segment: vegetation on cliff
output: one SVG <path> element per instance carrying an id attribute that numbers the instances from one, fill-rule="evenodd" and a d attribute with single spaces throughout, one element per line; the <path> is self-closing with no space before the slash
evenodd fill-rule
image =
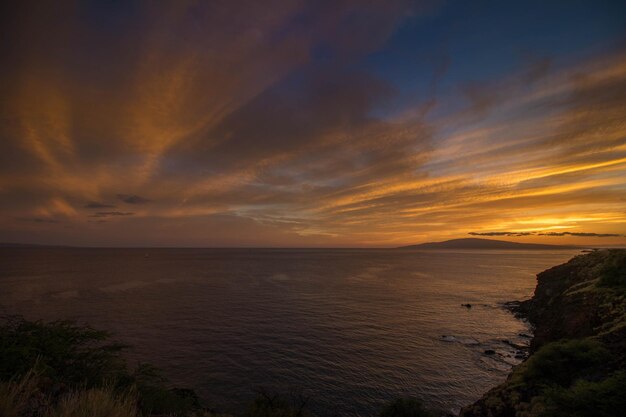
<path id="1" fill-rule="evenodd" d="M 521 304 L 520 309 L 535 328 L 535 335 L 531 344 L 531 356 L 514 370 L 504 384 L 490 391 L 480 400 L 461 411 L 463 417 L 481 416 L 498 417 L 530 417 L 587 416 L 592 417 L 626 416 L 626 250 L 602 250 L 575 257 L 567 263 L 550 269 L 538 275 L 538 284 L 533 298 Z"/>

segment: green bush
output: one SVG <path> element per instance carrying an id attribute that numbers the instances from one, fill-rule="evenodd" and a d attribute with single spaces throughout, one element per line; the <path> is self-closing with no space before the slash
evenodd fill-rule
<path id="1" fill-rule="evenodd" d="M 191 390 L 171 389 L 158 385 L 139 385 L 137 389 L 139 394 L 139 406 L 142 411 L 146 413 L 173 416 L 185 416 L 189 414 L 193 411 L 201 408 L 199 400 L 195 393 Z"/>
<path id="2" fill-rule="evenodd" d="M 601 381 L 594 381 L 578 380 L 569 388 L 558 387 L 554 386 L 544 392 L 546 408 L 541 417 L 614 417 L 626 415 L 626 372 L 620 371 Z"/>
<path id="3" fill-rule="evenodd" d="M 24 375 L 37 365 L 39 371 L 59 384 L 71 386 L 95 386 L 111 380 L 116 380 L 128 374 L 125 363 L 121 358 L 120 352 L 127 346 L 121 344 L 108 342 L 109 333 L 93 329 L 87 326 L 79 326 L 69 321 L 57 321 L 46 323 L 39 321 L 32 322 L 18 316 L 4 317 L 0 325 L 0 380 L 7 380 L 17 375 Z"/>
<path id="4" fill-rule="evenodd" d="M 15 391 L 16 383 L 22 376 L 37 373 L 37 392 L 39 397 L 48 399 L 53 402 L 66 398 L 67 392 L 73 392 L 72 403 L 67 403 L 67 407 L 73 404 L 80 408 L 85 398 L 98 398 L 104 400 L 108 391 L 117 393 L 125 403 L 130 391 L 136 397 L 139 410 L 145 414 L 151 413 L 172 416 L 186 416 L 202 409 L 199 400 L 194 391 L 167 387 L 167 381 L 160 376 L 157 368 L 142 363 L 131 373 L 122 357 L 125 345 L 109 342 L 110 334 L 68 321 L 56 321 L 47 323 L 40 321 L 32 322 L 18 316 L 10 316 L 0 319 L 0 381 L 5 381 L 0 390 L 1 399 L 8 410 L 14 402 L 24 400 L 23 390 Z M 0 408 L 0 416 L 11 415 Z M 64 413 L 71 415 L 69 407 Z"/>
<path id="5" fill-rule="evenodd" d="M 257 397 L 244 413 L 244 417 L 304 417 L 312 415 L 307 408 L 309 399 L 301 394 L 294 396 L 290 399 L 275 393 L 270 393 L 264 390 L 260 390 Z"/>
<path id="6" fill-rule="evenodd" d="M 401 399 L 398 399 L 386 405 L 379 414 L 380 417 L 432 417 L 433 415 L 430 411 L 426 410 L 423 405 L 419 400 L 410 398 L 405 398 Z"/>
<path id="7" fill-rule="evenodd" d="M 528 359 L 523 370 L 522 378 L 525 383 L 535 385 L 548 385 L 555 384 L 561 386 L 568 386 L 576 379 L 584 376 L 590 371 L 606 363 L 610 358 L 610 353 L 600 342 L 589 339 L 577 339 L 573 340 L 563 340 L 545 345 Z"/>
<path id="8" fill-rule="evenodd" d="M 612 251 L 600 273 L 600 278 L 598 285 L 606 287 L 611 287 L 626 288 L 626 251 Z"/>

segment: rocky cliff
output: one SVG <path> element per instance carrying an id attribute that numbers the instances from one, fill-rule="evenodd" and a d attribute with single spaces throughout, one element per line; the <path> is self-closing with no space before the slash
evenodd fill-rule
<path id="1" fill-rule="evenodd" d="M 531 344 L 531 355 L 526 361 L 514 369 L 505 383 L 491 390 L 475 403 L 463 409 L 459 415 L 466 417 L 482 416 L 495 417 L 552 416 L 626 416 L 626 250 L 601 250 L 578 256 L 566 263 L 539 273 L 535 294 L 531 300 L 520 303 L 516 312 L 526 317 L 534 327 L 534 337 Z"/>

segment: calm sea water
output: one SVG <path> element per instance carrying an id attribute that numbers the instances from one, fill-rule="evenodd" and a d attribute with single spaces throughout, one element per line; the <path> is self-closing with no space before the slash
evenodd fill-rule
<path id="1" fill-rule="evenodd" d="M 419 396 L 430 406 L 456 411 L 504 380 L 515 360 L 515 351 L 501 341 L 528 342 L 518 334 L 528 332 L 527 326 L 502 308 L 502 302 L 531 297 L 535 284 L 535 274 L 575 255 L 573 251 L 485 251 L 302 250 L 125 249 L 0 249 L 0 313 L 18 313 L 33 319 L 73 319 L 115 332 L 117 339 L 134 345 L 130 359 L 158 365 L 175 384 L 194 388 L 206 402 L 224 411 L 237 412 L 255 396 L 254 390 L 261 387 L 281 392 L 301 391 L 310 397 L 312 409 L 321 415 L 373 415 L 385 401 L 401 396 Z M 497 355 L 484 355 L 486 348 L 497 350 Z M 471 309 L 460 306 L 471 302 Z"/>

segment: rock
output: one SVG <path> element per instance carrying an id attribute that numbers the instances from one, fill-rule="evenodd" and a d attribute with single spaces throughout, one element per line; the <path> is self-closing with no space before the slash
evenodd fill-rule
<path id="1" fill-rule="evenodd" d="M 626 250 L 611 249 L 598 251 L 575 257 L 568 262 L 549 269 L 539 274 L 533 299 L 527 301 L 505 305 L 515 314 L 527 320 L 533 327 L 533 335 L 518 332 L 519 337 L 531 342 L 530 347 L 522 346 L 515 350 L 515 360 L 526 360 L 547 344 L 556 343 L 563 339 L 577 340 L 581 342 L 592 340 L 611 353 L 613 359 L 611 363 L 599 363 L 586 372 L 597 381 L 606 381 L 612 375 L 626 371 L 626 326 L 624 320 L 626 309 L 626 298 L 608 284 L 599 285 L 600 279 L 606 275 L 606 271 L 615 271 L 615 277 L 621 277 L 626 268 Z M 462 417 L 505 417 L 536 414 L 542 411 L 542 390 L 531 384 L 521 382 L 529 370 L 522 366 L 516 368 L 504 383 L 492 389 L 476 402 L 463 408 L 458 415 Z M 556 382 L 565 371 L 560 371 L 550 378 Z M 572 415 L 565 410 L 553 410 L 560 415 Z M 614 415 L 620 415 L 621 410 L 615 410 Z"/>
<path id="2" fill-rule="evenodd" d="M 464 304 L 462 304 L 462 306 L 468 308 L 468 309 L 472 308 L 472 305 L 468 303 Z"/>
<path id="3" fill-rule="evenodd" d="M 491 349 L 487 349 L 483 352 L 487 355 L 494 355 L 496 354 L 495 350 Z"/>
<path id="4" fill-rule="evenodd" d="M 517 344 L 506 339 L 503 339 L 502 342 L 503 343 L 518 350 L 524 350 L 528 349 L 528 346 Z"/>

